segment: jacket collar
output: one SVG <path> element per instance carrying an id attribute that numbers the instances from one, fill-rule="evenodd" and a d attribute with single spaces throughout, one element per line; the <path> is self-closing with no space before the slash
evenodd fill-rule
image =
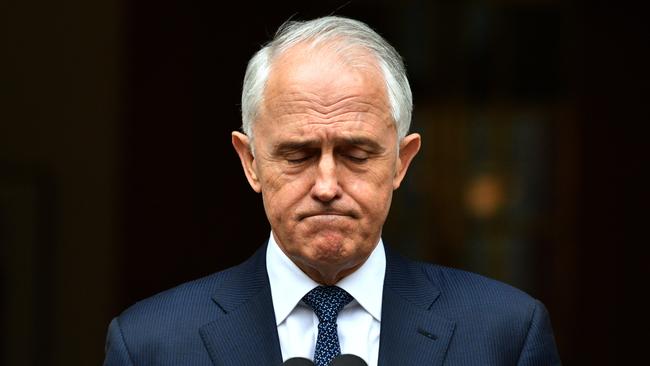
<path id="1" fill-rule="evenodd" d="M 266 245 L 263 245 L 250 259 L 238 266 L 224 272 L 222 285 L 214 292 L 213 299 L 220 309 L 217 319 L 200 327 L 201 337 L 214 365 L 237 365 L 241 366 L 282 365 L 282 359 L 266 266 Z M 379 366 L 405 365 L 441 365 L 443 361 L 455 327 L 454 322 L 436 315 L 429 310 L 441 294 L 437 282 L 439 278 L 434 270 L 426 273 L 423 266 L 403 258 L 386 247 L 386 273 L 384 282 L 379 355 Z"/>
<path id="2" fill-rule="evenodd" d="M 266 268 L 265 255 L 266 245 L 263 245 L 249 260 L 223 273 L 223 283 L 214 294 L 212 298 L 215 303 L 221 310 L 218 317 L 213 321 L 204 325 L 200 328 L 200 335 L 214 365 L 250 366 L 269 365 L 281 365 L 282 359 L 277 332 L 269 283 Z"/>
<path id="3" fill-rule="evenodd" d="M 429 309 L 440 295 L 440 288 L 437 283 L 440 278 L 435 270 L 426 273 L 423 265 L 405 259 L 386 248 L 387 264 L 383 295 L 379 356 L 379 365 L 442 365 L 455 327 L 454 322 L 436 315 Z"/>

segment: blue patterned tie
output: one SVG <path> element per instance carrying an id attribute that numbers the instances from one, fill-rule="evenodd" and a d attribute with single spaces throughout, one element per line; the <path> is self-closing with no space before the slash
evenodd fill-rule
<path id="1" fill-rule="evenodd" d="M 328 366 L 334 357 L 341 353 L 338 337 L 336 321 L 339 311 L 354 298 L 344 290 L 335 286 L 320 286 L 315 288 L 305 295 L 302 300 L 313 309 L 319 320 L 318 329 L 318 335 L 315 349 L 314 358 L 315 366 Z"/>

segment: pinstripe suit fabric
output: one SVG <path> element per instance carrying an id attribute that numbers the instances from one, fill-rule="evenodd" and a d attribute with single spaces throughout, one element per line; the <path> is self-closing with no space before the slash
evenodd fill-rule
<path id="1" fill-rule="evenodd" d="M 548 366 L 560 364 L 548 315 L 542 304 L 524 293 L 505 284 L 466 272 L 407 260 L 386 249 L 387 265 L 382 306 L 379 364 L 383 366 L 404 365 L 492 365 Z M 111 321 L 107 337 L 105 365 L 191 365 L 240 366 L 281 365 L 282 361 L 271 298 L 263 246 L 247 261 L 238 266 L 174 288 L 137 303 Z"/>

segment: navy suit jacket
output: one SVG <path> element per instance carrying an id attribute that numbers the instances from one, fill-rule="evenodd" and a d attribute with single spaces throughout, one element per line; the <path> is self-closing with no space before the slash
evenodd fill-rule
<path id="1" fill-rule="evenodd" d="M 383 294 L 379 355 L 379 366 L 410 365 L 560 365 L 548 314 L 543 305 L 523 292 L 502 283 L 472 273 L 407 260 L 386 249 L 387 264 Z M 105 366 L 132 365 L 280 366 L 282 361 L 266 267 L 265 245 L 247 261 L 237 266 L 195 281 L 184 284 L 137 303 L 111 321 L 107 337 Z"/>

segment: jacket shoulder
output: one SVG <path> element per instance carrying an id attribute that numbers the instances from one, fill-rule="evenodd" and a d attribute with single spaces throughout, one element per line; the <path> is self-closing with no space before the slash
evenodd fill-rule
<path id="1" fill-rule="evenodd" d="M 125 310 L 119 317 L 122 320 L 136 321 L 140 316 L 148 319 L 155 315 L 168 317 L 172 315 L 176 318 L 181 319 L 185 317 L 200 318 L 210 317 L 206 314 L 203 316 L 204 307 L 210 312 L 214 312 L 215 303 L 212 298 L 216 293 L 231 292 L 238 294 L 247 291 L 241 289 L 249 289 L 253 291 L 261 287 L 266 279 L 266 272 L 264 251 L 261 247 L 255 254 L 243 263 L 198 279 L 187 282 L 174 287 L 137 302 Z"/>
<path id="2" fill-rule="evenodd" d="M 264 252 L 261 248 L 256 254 L 241 264 L 192 281 L 187 282 L 137 302 L 125 310 L 114 319 L 111 326 L 115 334 L 119 334 L 126 349 L 135 351 L 132 355 L 133 359 L 147 363 L 151 361 L 151 357 L 161 357 L 166 354 L 166 350 L 185 350 L 184 352 L 194 355 L 194 351 L 203 349 L 202 341 L 199 334 L 199 328 L 215 320 L 225 312 L 214 299 L 216 293 L 229 296 L 225 299 L 232 302 L 245 300 L 253 291 L 258 291 L 264 284 L 266 273 Z M 168 360 L 189 356 L 182 352 L 175 355 L 167 355 Z"/>
<path id="3" fill-rule="evenodd" d="M 517 335 L 523 339 L 527 333 L 534 316 L 547 312 L 542 303 L 525 292 L 506 283 L 467 271 L 429 264 L 421 264 L 422 268 L 426 275 L 441 291 L 437 301 L 431 306 L 440 314 L 449 319 L 456 321 L 460 327 L 478 334 L 489 334 L 494 331 L 500 334 L 506 334 Z"/>
<path id="4" fill-rule="evenodd" d="M 487 303 L 522 305 L 532 305 L 536 300 L 525 292 L 511 285 L 482 275 L 463 270 L 431 264 L 420 263 L 421 267 L 427 277 L 439 287 L 443 296 L 450 302 L 459 301 L 484 305 Z"/>
<path id="5" fill-rule="evenodd" d="M 127 319 L 135 318 L 144 313 L 162 313 L 184 311 L 183 309 L 189 310 L 195 307 L 211 303 L 211 294 L 226 283 L 231 274 L 238 267 L 234 267 L 211 274 L 204 277 L 180 284 L 174 287 L 138 301 L 123 311 L 120 315 L 120 318 Z"/>
<path id="6" fill-rule="evenodd" d="M 560 364 L 549 315 L 544 305 L 538 300 L 525 292 L 510 285 L 481 275 L 461 270 L 433 265 L 421 265 L 430 280 L 435 281 L 440 290 L 440 296 L 433 306 L 437 313 L 456 322 L 453 350 L 463 349 L 462 345 L 473 344 L 482 356 L 486 364 L 530 364 L 556 365 Z M 465 358 L 463 351 L 448 353 L 449 362 Z M 494 363 L 486 362 L 493 357 Z"/>

